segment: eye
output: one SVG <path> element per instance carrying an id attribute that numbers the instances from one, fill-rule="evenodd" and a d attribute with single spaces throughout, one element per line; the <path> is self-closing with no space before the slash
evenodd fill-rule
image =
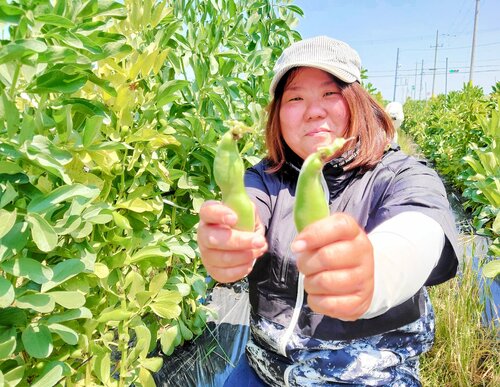
<path id="1" fill-rule="evenodd" d="M 342 93 L 335 91 L 329 91 L 324 94 L 326 96 L 339 95 Z"/>
<path id="2" fill-rule="evenodd" d="M 298 101 L 302 100 L 302 97 L 296 96 L 294 97 L 292 97 L 287 100 L 289 101 Z"/>

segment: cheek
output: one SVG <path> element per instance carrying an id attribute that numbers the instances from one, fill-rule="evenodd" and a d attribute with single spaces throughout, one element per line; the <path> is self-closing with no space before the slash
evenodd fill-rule
<path id="1" fill-rule="evenodd" d="M 297 121 L 294 114 L 293 109 L 289 109 L 283 108 L 280 111 L 280 125 L 283 136 L 285 136 L 288 134 L 293 131 L 293 127 L 294 127 L 293 123 Z"/>
<path id="2" fill-rule="evenodd" d="M 347 132 L 349 128 L 350 119 L 350 115 L 349 108 L 347 104 L 347 102 L 343 101 L 337 108 L 337 113 L 336 115 L 342 124 L 344 132 Z"/>

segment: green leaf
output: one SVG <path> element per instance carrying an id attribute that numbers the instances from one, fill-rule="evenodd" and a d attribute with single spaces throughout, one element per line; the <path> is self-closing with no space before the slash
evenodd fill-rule
<path id="1" fill-rule="evenodd" d="M 64 374 L 64 367 L 63 362 L 55 365 L 55 366 L 51 367 L 47 370 L 45 370 L 39 378 L 35 380 L 31 387 L 51 387 L 57 384 L 63 378 Z"/>
<path id="2" fill-rule="evenodd" d="M 111 374 L 111 360 L 109 351 L 101 354 L 99 354 L 96 358 L 93 365 L 94 371 L 97 376 L 101 381 L 104 385 L 108 385 Z"/>
<path id="3" fill-rule="evenodd" d="M 154 313 L 159 316 L 166 319 L 173 319 L 179 317 L 182 311 L 181 307 L 177 304 L 168 302 L 153 302 L 150 306 Z"/>
<path id="4" fill-rule="evenodd" d="M 57 69 L 55 70 L 50 70 L 35 79 L 35 82 L 30 85 L 27 89 L 28 92 L 35 93 L 74 93 L 82 88 L 88 82 L 88 75 L 84 73 L 68 73 Z"/>
<path id="5" fill-rule="evenodd" d="M 163 246 L 147 246 L 137 252 L 125 260 L 125 264 L 127 265 L 131 264 L 135 264 L 146 259 L 157 257 L 164 257 L 166 258 L 172 255 L 167 248 Z"/>
<path id="6" fill-rule="evenodd" d="M 78 334 L 72 329 L 64 325 L 55 323 L 53 324 L 48 325 L 49 330 L 54 333 L 60 336 L 61 339 L 65 342 L 70 345 L 76 345 L 78 342 Z"/>
<path id="7" fill-rule="evenodd" d="M 168 319 L 178 318 L 182 310 L 179 304 L 182 300 L 182 297 L 180 293 L 176 291 L 162 289 L 154 299 L 154 302 L 150 306 L 154 313 L 161 317 Z"/>
<path id="8" fill-rule="evenodd" d="M 116 98 L 117 94 L 116 90 L 109 81 L 100 78 L 90 71 L 88 71 L 87 74 L 88 76 L 88 80 L 104 90 L 106 93 Z"/>
<path id="9" fill-rule="evenodd" d="M 179 319 L 178 321 L 181 333 L 182 336 L 184 340 L 191 340 L 193 337 L 193 333 L 185 324 L 182 319 Z"/>
<path id="10" fill-rule="evenodd" d="M 67 28 L 71 28 L 75 27 L 75 24 L 70 20 L 62 16 L 57 15 L 53 14 L 42 14 L 44 15 L 39 15 L 35 17 L 35 20 L 41 22 L 45 24 Z"/>
<path id="11" fill-rule="evenodd" d="M 160 342 L 162 349 L 163 353 L 168 356 L 172 354 L 174 350 L 176 345 L 182 340 L 181 334 L 178 325 L 172 325 L 163 332 L 160 337 Z"/>
<path id="12" fill-rule="evenodd" d="M 7 181 L 5 185 L 5 189 L 0 197 L 0 208 L 4 207 L 8 204 L 12 202 L 18 197 L 18 193 L 9 181 Z"/>
<path id="13" fill-rule="evenodd" d="M 26 367 L 25 365 L 21 365 L 19 366 L 14 368 L 4 374 L 4 379 L 7 386 L 15 386 L 19 384 L 22 380 L 25 372 Z"/>
<path id="14" fill-rule="evenodd" d="M 8 137 L 14 137 L 18 130 L 20 121 L 19 120 L 19 112 L 14 102 L 9 99 L 3 90 L 1 94 L 0 105 L 0 117 L 4 117 L 7 128 L 7 133 Z"/>
<path id="15" fill-rule="evenodd" d="M 162 85 L 158 91 L 157 100 L 156 104 L 158 108 L 162 107 L 168 103 L 172 102 L 179 98 L 179 96 L 176 92 L 190 85 L 190 81 L 180 80 L 172 80 L 164 83 Z"/>
<path id="16" fill-rule="evenodd" d="M 39 284 L 43 284 L 53 278 L 53 272 L 51 268 L 43 265 L 39 262 L 33 259 L 29 258 L 19 258 L 6 261 L 6 262 L 1 264 L 0 267 L 8 273 L 13 275 L 17 277 L 25 277 Z"/>
<path id="17" fill-rule="evenodd" d="M 28 224 L 25 222 L 21 222 L 15 224 L 13 228 L 2 238 L 0 240 L 0 262 L 17 254 L 26 246 L 29 237 Z"/>
<path id="18" fill-rule="evenodd" d="M 85 295 L 78 291 L 55 291 L 53 292 L 45 293 L 52 297 L 56 303 L 68 309 L 77 309 L 85 305 Z"/>
<path id="19" fill-rule="evenodd" d="M 0 219 L 2 219 L 1 223 L 0 224 L 0 238 L 1 238 L 5 235 L 11 230 L 15 223 L 17 216 L 17 211 L 15 208 L 13 212 L 12 212 L 1 209 L 0 210 Z"/>
<path id="20" fill-rule="evenodd" d="M 53 350 L 52 337 L 48 327 L 43 325 L 35 326 L 30 325 L 23 331 L 22 336 L 22 341 L 25 348 L 29 355 L 36 358 L 45 358 L 49 357 Z"/>
<path id="21" fill-rule="evenodd" d="M 131 230 L 132 228 L 128 219 L 128 218 L 122 215 L 118 212 L 113 210 L 112 215 L 116 225 L 121 229 L 126 230 Z"/>
<path id="22" fill-rule="evenodd" d="M 146 387 L 156 387 L 156 384 L 152 376 L 150 371 L 145 367 L 140 367 L 139 372 L 139 380 L 141 384 L 141 386 Z"/>
<path id="23" fill-rule="evenodd" d="M 499 211 L 496 216 L 494 220 L 492 225 L 492 229 L 495 234 L 500 235 L 500 211 Z"/>
<path id="24" fill-rule="evenodd" d="M 20 8 L 12 5 L 6 4 L 4 1 L 4 3 L 0 5 L 0 20 L 7 23 L 18 24 L 20 20 L 20 18 L 24 15 L 24 11 Z"/>
<path id="25" fill-rule="evenodd" d="M 110 272 L 108 267 L 104 263 L 98 262 L 94 264 L 94 273 L 97 277 L 101 279 L 106 278 L 108 277 Z"/>
<path id="26" fill-rule="evenodd" d="M 181 244 L 177 241 L 171 240 L 168 245 L 172 253 L 177 255 L 184 256 L 185 256 L 192 259 L 195 258 L 196 254 L 193 248 L 187 244 Z"/>
<path id="27" fill-rule="evenodd" d="M 33 240 L 39 249 L 46 252 L 52 251 L 56 247 L 58 242 L 58 238 L 57 234 L 53 228 L 43 217 L 36 213 L 32 213 L 26 215 L 26 220 L 31 226 L 31 233 Z"/>
<path id="28" fill-rule="evenodd" d="M 483 275 L 488 278 L 494 278 L 499 275 L 500 275 L 500 259 L 496 259 L 487 263 L 483 266 L 482 271 Z"/>
<path id="29" fill-rule="evenodd" d="M 22 309 L 32 309 L 41 313 L 50 313 L 55 307 L 55 302 L 50 296 L 46 294 L 37 293 L 35 294 L 30 294 L 22 296 L 16 299 L 15 305 Z"/>
<path id="30" fill-rule="evenodd" d="M 76 184 L 72 185 L 65 185 L 58 188 L 46 195 L 38 197 L 32 200 L 28 206 L 28 211 L 30 212 L 43 213 L 52 208 L 56 205 L 62 202 L 79 197 L 85 198 L 89 202 L 96 198 L 100 194 L 99 189 L 94 187 L 90 187 L 80 184 Z"/>
<path id="31" fill-rule="evenodd" d="M 147 357 L 151 343 L 151 332 L 146 326 L 142 325 L 137 325 L 134 329 L 137 338 L 134 350 L 138 355 L 140 359 L 144 359 Z"/>
<path id="32" fill-rule="evenodd" d="M 57 264 L 53 269 L 53 278 L 49 281 L 41 285 L 41 291 L 45 292 L 55 287 L 71 278 L 84 271 L 85 265 L 81 260 L 77 259 L 68 259 Z"/>
<path id="33" fill-rule="evenodd" d="M 26 312 L 21 309 L 13 307 L 9 307 L 5 308 L 0 308 L 0 327 L 12 327 L 14 326 L 23 327 L 27 324 L 27 319 Z"/>
<path id="34" fill-rule="evenodd" d="M 4 331 L 0 335 L 0 360 L 8 358 L 12 354 L 14 353 L 17 343 L 16 339 L 17 335 L 17 331 L 14 327 Z"/>
<path id="35" fill-rule="evenodd" d="M 151 212 L 154 211 L 154 207 L 149 203 L 139 198 L 134 198 L 129 200 L 118 202 L 116 203 L 115 207 L 118 208 L 128 209 L 128 210 L 139 213 L 147 212 Z"/>
<path id="36" fill-rule="evenodd" d="M 39 41 L 26 41 L 26 45 L 21 41 L 13 43 L 10 43 L 0 48 L 0 64 L 8 63 L 15 60 L 22 60 L 36 54 L 37 52 L 41 52 L 45 50 L 47 46 L 43 42 Z M 30 47 L 29 42 L 38 42 L 38 46 L 32 45 L 34 47 Z"/>
<path id="37" fill-rule="evenodd" d="M 136 296 L 135 294 L 135 299 L 140 307 L 144 307 L 155 295 L 156 294 L 150 291 L 143 291 L 141 292 L 137 292 Z"/>
<path id="38" fill-rule="evenodd" d="M 0 276 L 0 308 L 5 308 L 11 305 L 15 299 L 15 295 L 14 288 L 10 282 L 4 278 Z"/>
<path id="39" fill-rule="evenodd" d="M 106 323 L 110 321 L 122 321 L 130 319 L 134 314 L 134 312 L 117 309 L 118 310 L 114 310 L 107 312 L 104 313 L 96 320 L 100 323 Z"/>
<path id="40" fill-rule="evenodd" d="M 81 55 L 73 49 L 67 47 L 61 46 L 49 46 L 45 52 L 38 54 L 38 63 L 55 63 L 62 62 L 69 63 L 74 62 L 85 63 L 89 63 L 90 61 L 86 56 Z"/>
<path id="41" fill-rule="evenodd" d="M 22 168 L 17 164 L 13 162 L 9 161 L 0 161 L 0 174 L 14 174 L 23 173 L 25 172 L 23 168 Z"/>
<path id="42" fill-rule="evenodd" d="M 154 293 L 158 293 L 164 286 L 166 283 L 168 279 L 168 275 L 166 271 L 161 271 L 161 272 L 157 274 L 151 279 L 149 287 L 149 290 Z"/>
<path id="43" fill-rule="evenodd" d="M 189 284 L 183 283 L 176 283 L 178 284 L 174 284 L 174 286 L 180 294 L 184 297 L 190 296 L 189 295 L 191 291 L 191 287 Z"/>
<path id="44" fill-rule="evenodd" d="M 85 123 L 85 126 L 83 134 L 83 147 L 87 147 L 92 144 L 94 140 L 100 132 L 102 125 L 104 116 L 99 115 L 95 115 L 91 117 L 88 117 Z"/>
<path id="45" fill-rule="evenodd" d="M 83 307 L 81 308 L 72 310 L 51 316 L 47 320 L 47 324 L 51 324 L 63 322 L 70 321 L 78 319 L 92 319 L 92 312 L 87 308 Z"/>
<path id="46" fill-rule="evenodd" d="M 151 357 L 153 358 L 140 359 L 139 362 L 142 366 L 150 371 L 155 373 L 159 371 L 161 368 L 163 364 L 163 359 L 160 357 Z"/>

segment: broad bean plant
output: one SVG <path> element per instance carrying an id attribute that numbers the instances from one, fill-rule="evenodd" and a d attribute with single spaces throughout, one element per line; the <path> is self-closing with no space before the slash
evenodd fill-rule
<path id="1" fill-rule="evenodd" d="M 213 178 L 213 163 L 217 141 L 228 128 L 226 120 L 237 120 L 257 131 L 241 146 L 244 163 L 256 162 L 264 147 L 258 130 L 262 126 L 272 63 L 289 43 L 301 37 L 292 29 L 301 10 L 289 1 L 229 0 L 70 0 L 0 0 L 0 10 L 0 186 L 0 385 L 81 385 L 154 386 L 153 375 L 162 365 L 162 358 L 149 356 L 158 344 L 165 355 L 172 354 L 176 347 L 202 333 L 210 312 L 203 303 L 208 286 L 195 241 L 200 203 L 220 196 Z"/>
<path id="2" fill-rule="evenodd" d="M 405 119 L 402 129 L 411 135 L 425 155 L 448 184 L 462 196 L 464 207 L 472 220 L 472 225 L 476 233 L 486 236 L 491 240 L 489 252 L 493 260 L 486 262 L 482 272 L 487 276 L 493 278 L 500 274 L 500 200 L 500 122 L 499 117 L 500 83 L 497 83 L 488 95 L 478 87 L 466 83 L 461 91 L 455 91 L 446 95 L 440 95 L 428 101 L 407 101 L 405 105 Z"/>

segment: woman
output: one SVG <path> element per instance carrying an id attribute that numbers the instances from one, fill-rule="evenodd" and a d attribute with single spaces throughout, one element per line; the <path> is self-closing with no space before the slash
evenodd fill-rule
<path id="1" fill-rule="evenodd" d="M 383 110 L 361 86 L 359 55 L 345 43 L 323 36 L 296 42 L 286 49 L 276 64 L 270 92 L 272 96 L 266 133 L 268 156 L 246 172 L 245 185 L 256 206 L 257 222 L 255 232 L 241 232 L 234 229 L 236 215 L 221 203 L 209 202 L 201 207 L 198 241 L 204 265 L 212 277 L 221 282 L 233 282 L 248 275 L 251 310 L 251 333 L 246 352 L 226 382 L 226 386 L 388 385 L 419 386 L 418 357 L 432 346 L 434 331 L 434 315 L 425 287 L 443 282 L 455 276 L 457 264 L 455 225 L 443 185 L 434 171 L 389 144 L 395 130 Z M 322 171 L 332 215 L 310 225 L 298 235 L 293 222 L 293 206 L 297 178 L 303 159 L 320 147 L 339 137 L 355 137 L 327 163 Z M 303 282 L 299 280 L 299 272 L 304 273 Z"/>

